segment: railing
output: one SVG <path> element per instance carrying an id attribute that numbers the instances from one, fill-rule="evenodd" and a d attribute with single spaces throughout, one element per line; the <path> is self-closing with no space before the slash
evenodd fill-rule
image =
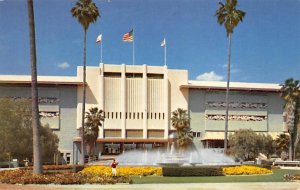
<path id="1" fill-rule="evenodd" d="M 90 157 L 85 157 L 85 163 L 88 163 L 98 161 L 98 156 L 88 156 Z"/>
<path id="2" fill-rule="evenodd" d="M 287 166 L 300 167 L 300 161 L 276 161 L 272 163 L 274 164 L 272 165 L 277 166 Z"/>

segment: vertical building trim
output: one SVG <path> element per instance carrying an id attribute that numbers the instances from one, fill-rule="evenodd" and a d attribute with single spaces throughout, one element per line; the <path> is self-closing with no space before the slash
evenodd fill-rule
<path id="1" fill-rule="evenodd" d="M 148 87 L 147 70 L 147 66 L 145 65 L 143 65 L 143 108 L 142 106 L 143 114 L 143 138 L 146 139 L 147 139 L 148 122 L 147 119 L 148 96 Z"/>
<path id="2" fill-rule="evenodd" d="M 167 66 L 164 66 L 164 110 L 165 114 L 164 123 L 164 138 L 167 139 L 168 139 L 169 131 L 169 119 L 170 115 L 169 110 L 169 83 L 168 74 L 168 70 Z"/>
<path id="3" fill-rule="evenodd" d="M 99 94 L 99 108 L 104 111 L 105 111 L 104 108 L 105 108 L 104 101 L 104 89 L 105 91 L 104 82 L 104 64 L 102 63 L 100 63 L 100 77 L 99 84 L 100 82 L 99 86 L 100 84 L 99 91 L 100 91 Z M 99 130 L 99 134 L 98 138 L 104 138 L 104 126 L 105 122 L 103 122 L 102 125 Z"/>
<path id="4" fill-rule="evenodd" d="M 126 138 L 126 113 L 127 109 L 126 108 L 127 101 L 126 84 L 126 66 L 127 65 L 123 64 L 121 66 L 121 101 L 122 109 L 121 107 L 122 112 L 121 129 L 121 138 Z"/>

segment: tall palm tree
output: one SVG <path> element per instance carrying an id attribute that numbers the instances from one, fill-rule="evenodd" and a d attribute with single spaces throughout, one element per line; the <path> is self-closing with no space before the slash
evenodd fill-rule
<path id="1" fill-rule="evenodd" d="M 284 84 L 280 85 L 283 87 L 281 88 L 282 92 L 281 95 L 285 101 L 284 110 L 285 108 L 287 118 L 287 122 L 286 120 L 288 132 L 290 136 L 289 157 L 290 160 L 294 160 L 295 145 L 297 134 L 297 126 L 299 123 L 299 110 L 298 112 L 300 101 L 300 84 L 299 80 L 295 80 L 292 78 L 288 78 L 290 79 L 285 80 Z"/>
<path id="2" fill-rule="evenodd" d="M 237 4 L 237 0 L 226 0 L 226 5 L 221 2 L 219 2 L 219 7 L 215 14 L 216 17 L 217 15 L 217 20 L 220 25 L 224 25 L 225 28 L 227 33 L 228 43 L 228 61 L 227 70 L 228 68 L 227 77 L 226 100 L 226 106 L 225 127 L 224 148 L 224 152 L 226 155 L 227 151 L 227 146 L 228 142 L 227 138 L 228 132 L 228 123 L 229 97 L 229 93 L 230 73 L 230 68 L 231 48 L 231 42 L 232 36 L 234 29 L 239 23 L 243 21 L 243 19 L 246 14 L 245 12 L 236 8 Z"/>
<path id="3" fill-rule="evenodd" d="M 193 139 L 192 130 L 191 132 L 190 125 L 190 118 L 187 112 L 188 111 L 181 108 L 178 108 L 178 109 L 172 112 L 171 123 L 172 121 L 172 126 L 176 129 L 177 135 L 177 142 L 179 146 L 181 149 L 182 150 L 192 143 Z"/>
<path id="4" fill-rule="evenodd" d="M 86 92 L 86 35 L 90 24 L 96 22 L 97 18 L 101 16 L 98 9 L 94 2 L 91 0 L 78 0 L 75 6 L 71 9 L 71 13 L 73 17 L 75 17 L 82 26 L 84 31 L 84 37 L 83 58 L 83 93 L 82 108 L 82 112 L 81 135 L 82 139 L 81 148 L 81 164 L 84 164 L 84 120 L 85 112 Z"/>
<path id="5" fill-rule="evenodd" d="M 276 145 L 276 149 L 278 153 L 282 154 L 283 152 L 287 152 L 288 148 L 289 150 L 289 145 L 290 139 L 288 135 L 284 134 L 280 134 L 275 140 Z"/>
<path id="6" fill-rule="evenodd" d="M 33 173 L 36 174 L 41 174 L 43 173 L 42 166 L 41 154 L 40 141 L 40 125 L 39 118 L 38 97 L 37 76 L 36 56 L 36 52 L 35 31 L 34 13 L 33 4 L 33 0 L 27 0 L 28 13 L 29 23 L 29 29 L 30 47 L 30 51 L 31 73 L 31 83 L 32 109 L 32 118 L 33 140 L 33 160 L 34 158 Z"/>
<path id="7" fill-rule="evenodd" d="M 97 106 L 92 108 L 90 108 L 88 112 L 86 112 L 85 120 L 86 118 L 85 125 L 85 132 L 84 136 L 85 142 L 89 146 L 89 150 L 88 152 L 89 156 L 94 155 L 94 150 L 95 144 L 97 140 L 99 133 L 99 127 L 102 127 L 102 123 L 100 122 L 104 122 L 104 114 L 103 110 L 98 110 Z"/>

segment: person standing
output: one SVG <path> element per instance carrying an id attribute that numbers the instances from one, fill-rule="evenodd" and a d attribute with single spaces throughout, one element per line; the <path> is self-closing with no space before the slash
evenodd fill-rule
<path id="1" fill-rule="evenodd" d="M 116 177 L 117 175 L 117 168 L 118 162 L 114 161 L 116 160 L 114 158 L 113 161 L 111 165 L 112 171 L 113 176 Z"/>

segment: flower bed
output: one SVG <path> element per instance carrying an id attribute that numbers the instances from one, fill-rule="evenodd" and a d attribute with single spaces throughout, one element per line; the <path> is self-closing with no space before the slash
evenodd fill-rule
<path id="1" fill-rule="evenodd" d="M 47 173 L 42 175 L 38 175 L 32 174 L 32 170 L 27 170 L 19 169 L 17 170 L 10 170 L 0 171 L 0 183 L 19 184 L 48 184 L 52 183 L 57 184 L 84 184 L 89 183 L 104 184 L 127 183 L 131 183 L 131 181 L 130 177 L 125 175 L 116 177 L 112 177 L 111 175 L 107 175 L 85 174 L 80 172 L 78 173 Z"/>
<path id="2" fill-rule="evenodd" d="M 154 175 L 158 175 L 158 176 L 162 175 L 162 168 L 158 167 L 118 167 L 117 170 L 118 175 L 139 175 L 143 176 Z M 86 174 L 107 175 L 112 175 L 111 168 L 112 167 L 106 166 L 91 166 L 82 170 L 81 173 Z"/>
<path id="3" fill-rule="evenodd" d="M 247 175 L 264 174 L 268 174 L 272 173 L 272 171 L 268 169 L 254 166 L 241 165 L 243 166 L 228 167 L 224 167 L 223 170 L 224 175 Z"/>

